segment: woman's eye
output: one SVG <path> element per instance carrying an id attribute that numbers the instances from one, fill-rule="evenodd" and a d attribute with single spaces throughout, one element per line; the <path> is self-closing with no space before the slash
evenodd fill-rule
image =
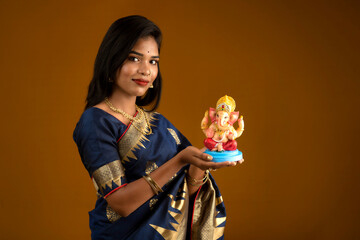
<path id="1" fill-rule="evenodd" d="M 159 64 L 158 63 L 158 61 L 156 60 L 150 60 L 150 64 L 155 65 Z"/>
<path id="2" fill-rule="evenodd" d="M 133 56 L 129 56 L 128 59 L 131 61 L 137 62 L 140 60 L 138 58 Z"/>

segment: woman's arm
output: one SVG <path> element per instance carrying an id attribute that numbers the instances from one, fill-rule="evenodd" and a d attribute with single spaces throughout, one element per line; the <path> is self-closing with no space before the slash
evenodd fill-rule
<path id="1" fill-rule="evenodd" d="M 219 163 L 211 162 L 207 155 L 195 147 L 189 146 L 150 174 L 151 177 L 161 188 L 183 167 L 188 164 L 191 164 L 189 173 L 192 178 L 201 179 L 204 175 L 204 170 L 211 168 L 216 169 L 228 166 L 233 166 L 237 164 L 233 162 L 225 162 Z M 129 215 L 155 194 L 152 189 L 145 179 L 141 178 L 130 183 L 109 195 L 106 199 L 111 208 L 124 217 Z M 197 191 L 198 187 L 194 187 L 189 184 L 189 189 L 190 195 Z"/>

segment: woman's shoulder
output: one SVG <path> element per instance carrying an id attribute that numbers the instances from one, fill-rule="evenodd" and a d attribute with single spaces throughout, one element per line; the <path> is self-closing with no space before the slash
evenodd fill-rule
<path id="1" fill-rule="evenodd" d="M 158 112 L 150 112 L 151 119 L 158 121 L 158 123 L 169 125 L 173 125 L 171 123 L 165 116 Z"/>
<path id="2" fill-rule="evenodd" d="M 153 115 L 157 120 L 158 118 L 158 125 L 159 129 L 164 130 L 165 130 L 165 132 L 170 134 L 175 140 L 177 144 L 181 146 L 180 148 L 182 149 L 186 147 L 186 146 L 190 146 L 191 144 L 187 139 L 166 117 L 161 114 L 157 112 L 152 112 L 155 114 Z"/>
<path id="3" fill-rule="evenodd" d="M 174 130 L 179 131 L 176 128 L 165 116 L 160 113 L 156 112 L 152 112 L 152 118 L 157 120 L 158 125 L 162 127 L 174 129 Z"/>
<path id="4" fill-rule="evenodd" d="M 102 109 L 94 107 L 92 107 L 85 110 L 82 114 L 75 128 L 74 133 L 74 138 L 78 135 L 83 135 L 82 133 L 92 132 L 93 133 L 105 133 L 113 135 L 116 137 L 126 126 L 116 118 Z"/>
<path id="5" fill-rule="evenodd" d="M 80 118 L 79 122 L 94 124 L 103 124 L 106 122 L 112 122 L 118 124 L 123 124 L 123 123 L 112 115 L 105 111 L 99 108 L 95 107 L 91 107 L 91 108 L 86 109 L 82 114 Z"/>

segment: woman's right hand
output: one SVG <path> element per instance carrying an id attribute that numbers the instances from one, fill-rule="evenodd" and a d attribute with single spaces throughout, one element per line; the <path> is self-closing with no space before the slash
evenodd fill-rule
<path id="1" fill-rule="evenodd" d="M 217 169 L 225 167 L 234 166 L 236 165 L 236 162 L 224 161 L 226 162 L 212 162 L 212 156 L 209 155 L 204 153 L 199 149 L 195 147 L 191 146 L 189 146 L 183 150 L 179 153 L 177 154 L 177 158 L 178 156 L 180 162 L 184 164 L 191 164 L 203 170 L 212 169 Z"/>

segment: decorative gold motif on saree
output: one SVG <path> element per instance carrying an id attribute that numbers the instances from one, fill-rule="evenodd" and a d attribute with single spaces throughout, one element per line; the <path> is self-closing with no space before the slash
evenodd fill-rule
<path id="1" fill-rule="evenodd" d="M 222 197 L 216 197 L 216 193 L 211 181 L 209 181 L 203 185 L 197 198 L 195 204 L 193 219 L 192 238 L 193 240 L 206 239 L 217 239 L 223 236 L 225 228 L 222 224 L 226 221 L 226 217 L 220 217 L 219 214 L 221 212 L 216 210 L 216 206 L 217 206 L 223 203 Z M 200 231 L 203 229 L 207 229 L 207 231 Z M 213 229 L 213 231 L 209 231 L 209 229 Z"/>
<path id="2" fill-rule="evenodd" d="M 166 184 L 166 185 L 170 184 L 177 175 L 177 173 L 175 173 L 175 175 L 171 177 L 167 183 Z"/>
<path id="3" fill-rule="evenodd" d="M 130 162 L 130 158 L 136 160 L 137 160 L 137 158 L 134 153 L 137 150 L 141 148 L 145 148 L 146 147 L 142 144 L 146 141 L 150 140 L 143 134 L 134 127 L 134 123 L 135 125 L 136 123 L 138 128 L 145 127 L 147 123 L 144 121 L 142 121 L 138 123 L 133 122 L 130 126 L 126 133 L 121 139 L 118 144 L 119 148 L 119 153 L 121 160 L 122 163 Z M 152 113 L 144 112 L 149 120 L 151 127 L 156 127 L 155 125 L 151 124 L 151 121 L 158 120 L 153 116 L 157 113 Z"/>
<path id="4" fill-rule="evenodd" d="M 108 219 L 110 222 L 114 222 L 122 217 L 116 212 L 108 205 L 106 208 L 106 215 Z"/>
<path id="5" fill-rule="evenodd" d="M 177 135 L 175 130 L 170 128 L 167 128 L 170 133 L 175 140 L 175 141 L 177 145 L 180 145 L 181 142 L 178 136 L 179 135 Z"/>
<path id="6" fill-rule="evenodd" d="M 167 194 L 171 201 L 170 204 L 171 208 L 169 208 L 168 213 L 172 216 L 173 221 L 169 222 L 175 230 L 171 229 L 168 229 L 152 224 L 149 225 L 154 228 L 165 240 L 171 240 L 175 239 L 182 240 L 186 238 L 186 232 L 188 213 L 188 206 L 189 200 L 188 202 L 187 186 L 186 181 L 178 192 L 176 197 L 170 194 Z M 172 210 L 173 207 L 176 210 Z"/>
<path id="7" fill-rule="evenodd" d="M 148 161 L 146 165 L 146 168 L 145 173 L 148 174 L 149 174 L 158 168 L 158 167 L 156 163 L 152 161 Z"/>
<path id="8" fill-rule="evenodd" d="M 149 208 L 152 210 L 156 203 L 157 203 L 158 199 L 151 199 L 149 203 Z"/>
<path id="9" fill-rule="evenodd" d="M 125 170 L 120 161 L 121 160 L 118 160 L 111 162 L 99 168 L 93 172 L 93 180 L 95 187 L 96 190 L 101 192 L 104 197 L 104 192 L 106 188 L 108 186 L 111 190 L 113 181 L 117 186 L 121 186 L 122 185 L 121 181 L 121 177 L 125 177 Z"/>

